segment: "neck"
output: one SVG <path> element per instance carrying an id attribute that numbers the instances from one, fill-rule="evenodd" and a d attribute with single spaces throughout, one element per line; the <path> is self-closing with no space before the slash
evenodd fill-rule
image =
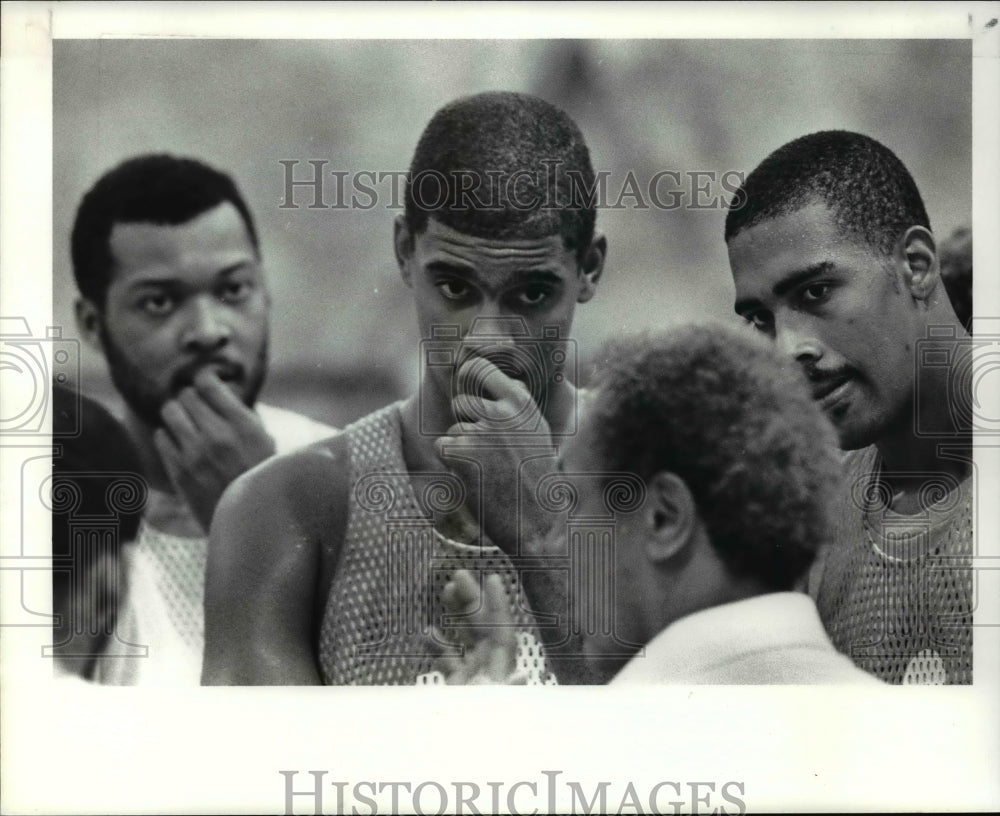
<path id="1" fill-rule="evenodd" d="M 945 473 L 964 479 L 971 470 L 971 417 L 967 407 L 971 405 L 972 369 L 967 356 L 973 351 L 968 335 L 957 321 L 942 321 L 943 325 L 950 322 L 955 330 L 954 338 L 918 342 L 915 348 L 915 372 L 913 398 L 902 415 L 875 443 L 886 473 Z M 936 364 L 926 364 L 932 354 Z"/>
<path id="2" fill-rule="evenodd" d="M 676 621 L 700 611 L 771 592 L 763 583 L 754 577 L 734 575 L 727 567 L 703 531 L 690 551 L 688 559 L 670 578 L 669 582 L 656 581 L 660 588 L 659 597 L 647 605 L 647 618 L 652 624 L 649 628 L 647 641 Z M 648 593 L 651 599 L 658 593 Z"/>

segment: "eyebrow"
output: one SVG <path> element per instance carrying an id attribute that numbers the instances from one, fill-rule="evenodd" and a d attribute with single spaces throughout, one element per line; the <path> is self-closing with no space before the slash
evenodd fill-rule
<path id="1" fill-rule="evenodd" d="M 154 278 L 150 278 L 137 280 L 130 284 L 129 291 L 136 291 L 145 288 L 168 288 L 177 289 L 184 288 L 179 278 Z M 216 281 L 254 265 L 256 261 L 244 260 L 226 266 L 214 273 L 214 277 Z"/>
<path id="2" fill-rule="evenodd" d="M 426 265 L 425 270 L 430 273 L 448 274 L 458 277 L 473 279 L 478 277 L 476 271 L 473 267 L 450 263 L 445 261 L 434 261 Z M 525 281 L 536 282 L 563 283 L 564 279 L 551 269 L 542 268 L 516 271 L 511 275 L 516 278 L 515 283 L 520 283 Z"/>
<path id="3" fill-rule="evenodd" d="M 443 273 L 463 277 L 472 277 L 475 271 L 470 267 L 438 260 L 427 264 L 425 268 L 427 272 L 436 273 Z"/>
<path id="4" fill-rule="evenodd" d="M 820 275 L 832 272 L 835 268 L 835 264 L 831 261 L 822 261 L 791 273 L 774 285 L 772 291 L 774 296 L 780 298 L 803 283 Z M 736 302 L 733 310 L 740 314 L 755 306 L 761 305 L 761 301 L 756 298 L 747 298 Z"/>

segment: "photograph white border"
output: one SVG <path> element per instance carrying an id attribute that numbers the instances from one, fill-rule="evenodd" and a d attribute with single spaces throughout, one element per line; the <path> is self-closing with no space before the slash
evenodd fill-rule
<path id="1" fill-rule="evenodd" d="M 1000 612 L 989 605 L 975 613 L 994 626 L 977 627 L 974 687 L 890 689 L 863 694 L 846 688 L 785 688 L 513 689 L 341 689 L 219 688 L 182 691 L 101 688 L 52 681 L 50 666 L 23 656 L 38 654 L 49 630 L 5 625 L 0 642 L 3 718 L 0 751 L 4 813 L 282 812 L 285 770 L 297 770 L 303 787 L 309 770 L 325 770 L 330 781 L 477 782 L 536 782 L 543 791 L 544 771 L 557 771 L 591 791 L 598 781 L 610 781 L 609 802 L 614 805 L 630 782 L 640 794 L 662 781 L 723 783 L 742 780 L 748 811 L 911 810 L 984 810 L 1000 808 Z M 114 4 L 6 3 L 3 8 L 0 311 L 43 327 L 51 322 L 52 214 L 52 38 L 211 37 L 248 38 L 409 38 L 433 31 L 433 37 L 796 38 L 972 38 L 973 47 L 973 222 L 976 313 L 1000 316 L 998 272 L 1000 41 L 1000 4 L 549 4 Z M 2 545 L 6 564 L 16 565 L 23 524 L 31 522 L 44 534 L 47 519 L 19 519 L 18 472 L 32 450 L 2 445 L 0 451 L 3 482 Z M 997 485 L 1000 449 L 977 445 L 976 462 L 985 485 Z M 978 540 L 1000 542 L 996 502 L 978 506 Z M 21 615 L 14 571 L 7 569 L 0 598 L 5 623 Z M 516 801 L 545 810 L 545 799 L 521 793 Z M 1000 585 L 1000 573 L 983 574 L 982 587 Z M 327 788 L 327 811 L 336 802 L 332 785 Z"/>

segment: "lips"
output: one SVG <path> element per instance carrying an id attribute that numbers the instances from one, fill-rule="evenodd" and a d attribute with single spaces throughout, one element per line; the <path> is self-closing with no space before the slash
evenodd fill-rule
<path id="1" fill-rule="evenodd" d="M 172 379 L 173 391 L 177 393 L 184 388 L 192 385 L 198 371 L 208 368 L 214 371 L 221 381 L 229 383 L 240 382 L 243 378 L 243 366 L 227 359 L 213 358 L 206 360 L 200 360 L 186 365 L 176 372 Z"/>
<path id="2" fill-rule="evenodd" d="M 839 372 L 831 375 L 809 376 L 812 384 L 812 397 L 825 410 L 829 409 L 843 397 L 851 381 L 850 374 Z"/>

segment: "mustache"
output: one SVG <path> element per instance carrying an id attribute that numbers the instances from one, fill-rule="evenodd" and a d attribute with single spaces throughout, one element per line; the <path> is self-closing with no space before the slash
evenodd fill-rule
<path id="1" fill-rule="evenodd" d="M 191 386 L 197 373 L 204 368 L 209 367 L 214 369 L 221 380 L 225 382 L 244 382 L 246 375 L 245 367 L 240 363 L 218 356 L 208 356 L 190 361 L 175 371 L 171 378 L 170 385 L 172 393 L 176 394 L 185 387 Z"/>

